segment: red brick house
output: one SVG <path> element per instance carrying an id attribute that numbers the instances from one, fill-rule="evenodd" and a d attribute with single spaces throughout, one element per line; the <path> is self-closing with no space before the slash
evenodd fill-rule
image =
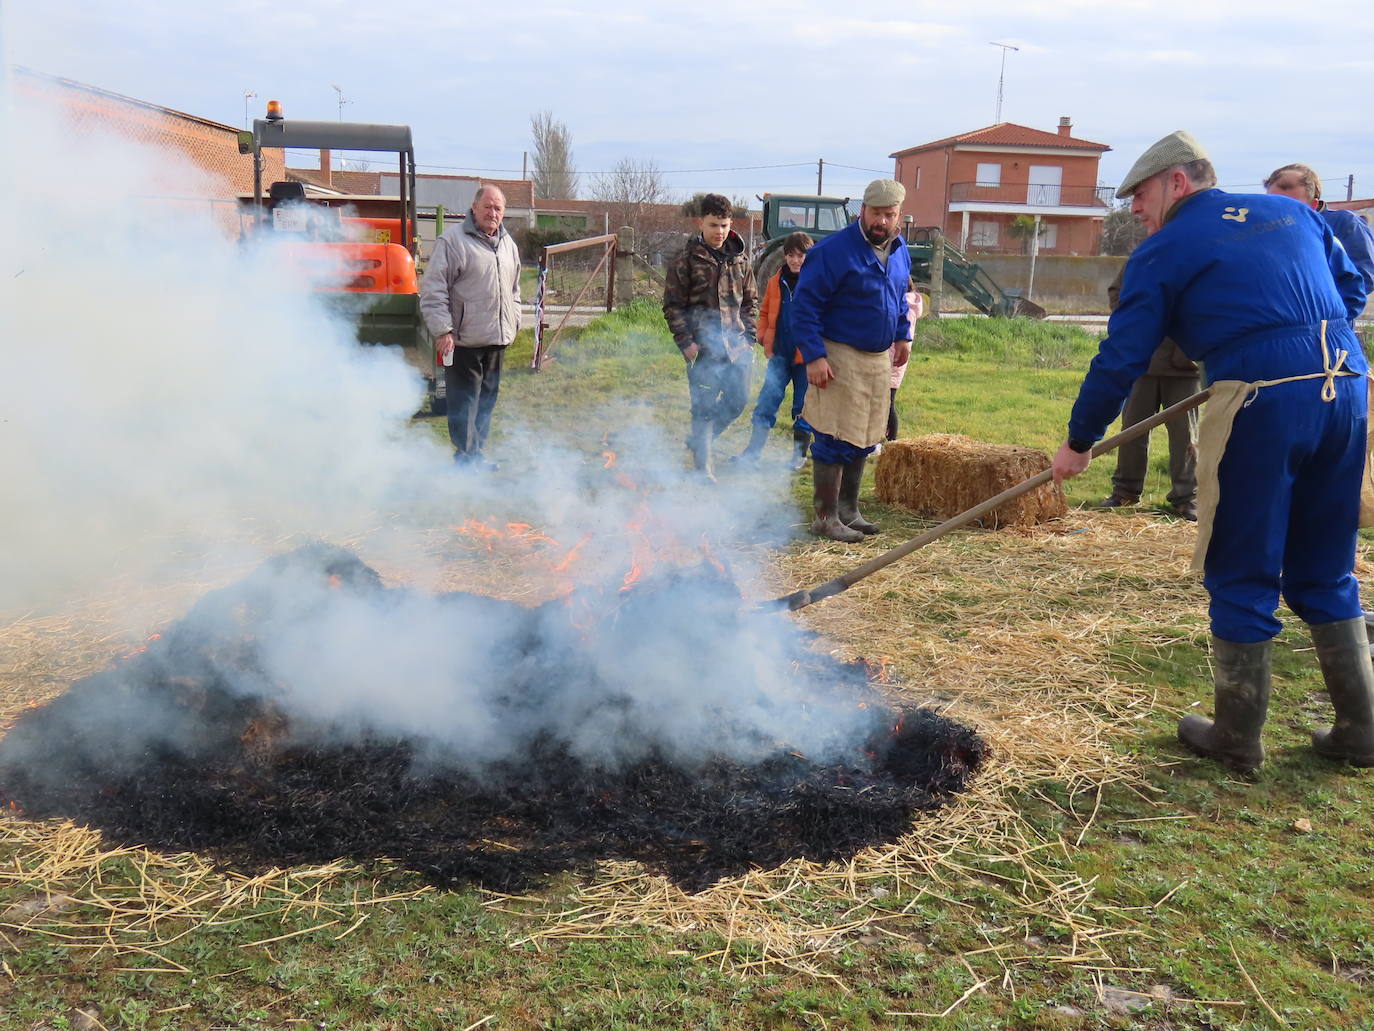
<path id="1" fill-rule="evenodd" d="M 1109 210 L 1111 190 L 1097 186 L 1100 157 L 1110 146 L 1073 137 L 1071 119 L 1063 117 L 1055 133 L 1006 122 L 894 152 L 894 176 L 908 189 L 903 209 L 916 227 L 940 226 L 949 240 L 962 249 L 988 253 L 1019 253 L 1025 249 L 1034 228 L 1039 228 L 1039 252 L 1065 255 L 1098 253 L 1103 220 Z"/>
<path id="2" fill-rule="evenodd" d="M 156 163 L 150 174 L 148 200 L 177 204 L 208 202 L 227 227 L 236 229 L 238 220 L 233 199 L 237 193 L 252 192 L 252 160 L 238 152 L 237 128 L 71 80 L 16 67 L 10 80 L 17 102 L 52 108 L 75 136 L 106 134 L 115 139 L 130 141 L 178 156 L 181 160 Z M 264 182 L 284 178 L 284 166 L 281 152 L 264 151 Z"/>

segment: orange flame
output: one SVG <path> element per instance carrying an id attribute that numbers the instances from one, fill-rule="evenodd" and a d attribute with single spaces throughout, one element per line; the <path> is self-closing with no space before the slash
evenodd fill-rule
<path id="1" fill-rule="evenodd" d="M 331 574 L 328 579 L 328 586 L 332 589 L 339 589 L 342 584 L 342 578 L 337 574 Z"/>
<path id="2" fill-rule="evenodd" d="M 615 463 L 617 458 L 616 453 L 610 450 L 608 450 L 603 452 L 603 456 L 606 460 L 602 468 L 610 468 Z"/>
<path id="3" fill-rule="evenodd" d="M 625 576 L 620 589 L 622 592 L 629 590 L 640 577 L 642 573 L 642 567 L 636 563 Z"/>
<path id="4" fill-rule="evenodd" d="M 589 533 L 584 535 L 582 539 L 569 550 L 561 562 L 553 567 L 553 572 L 565 572 L 569 567 L 577 558 L 582 547 L 590 540 L 592 535 Z"/>

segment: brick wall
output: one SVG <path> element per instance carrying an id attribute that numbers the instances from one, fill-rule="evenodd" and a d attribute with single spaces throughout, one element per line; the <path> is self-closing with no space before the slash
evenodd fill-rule
<path id="1" fill-rule="evenodd" d="M 146 193 L 167 199 L 169 203 L 188 203 L 186 199 L 231 202 L 236 194 L 252 191 L 253 179 L 251 157 L 238 154 L 236 128 L 72 81 L 17 68 L 11 80 L 17 102 L 36 105 L 62 117 L 74 137 L 105 135 L 130 141 L 167 155 L 167 162 L 155 162 L 149 176 Z M 286 178 L 282 151 L 264 151 L 263 184 Z M 225 224 L 237 228 L 237 217 L 231 203 L 213 205 Z"/>

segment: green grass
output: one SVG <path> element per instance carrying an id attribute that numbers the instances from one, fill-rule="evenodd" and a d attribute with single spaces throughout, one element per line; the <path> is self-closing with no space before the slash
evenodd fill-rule
<path id="1" fill-rule="evenodd" d="M 1018 909 L 1019 889 L 993 857 L 968 857 L 965 876 L 932 886 L 893 881 L 875 907 L 905 914 L 884 937 L 851 936 L 817 979 L 781 970 L 748 977 L 693 957 L 725 949 L 743 960 L 755 947 L 698 929 L 654 930 L 626 923 L 597 938 L 516 945 L 572 892 L 571 876 L 540 890 L 541 902 L 494 908 L 476 891 L 437 892 L 375 910 L 355 932 L 338 939 L 341 926 L 246 949 L 245 944 L 309 929 L 321 919 L 304 908 L 285 916 L 268 907 L 221 926 L 180 925 L 184 935 L 157 957 L 68 950 L 57 940 L 0 925 L 0 1031 L 34 1031 L 82 1026 L 116 1029 L 348 1029 L 352 1031 L 455 1031 L 482 1028 L 874 1031 L 897 1027 L 971 1029 L 1255 1029 L 1276 1027 L 1264 1002 L 1291 1027 L 1374 1030 L 1374 846 L 1369 835 L 1374 796 L 1370 773 L 1319 762 L 1305 745 L 1305 733 L 1326 711 L 1305 634 L 1292 624 L 1276 648 L 1269 763 L 1255 780 L 1236 779 L 1208 762 L 1168 763 L 1178 711 L 1206 696 L 1205 615 L 1200 610 L 1171 645 L 1147 647 L 1128 638 L 1101 656 L 1124 680 L 1156 696 L 1135 737 L 1114 745 L 1145 760 L 1144 786 L 1108 785 L 1095 792 L 1051 781 L 1027 787 L 1016 801 L 1027 824 L 1047 842 L 1046 865 L 1095 884 L 1084 914 L 1115 931 L 1112 969 L 1098 972 L 1103 984 L 1145 992 L 1159 984 L 1187 1002 L 1141 1001 L 1137 1012 L 1115 1014 L 1099 1004 L 1091 974 L 1036 956 L 1062 953 L 1072 938 L 1062 922 Z M 899 400 L 904 433 L 959 432 L 984 440 L 1053 449 L 1062 440 L 1067 411 L 1096 342 L 1071 327 L 970 318 L 926 327 Z M 538 373 L 527 370 L 532 344 L 526 332 L 510 350 L 492 451 L 515 421 L 597 448 L 609 398 L 626 398 L 668 432 L 686 426 L 684 369 L 653 302 L 641 302 L 560 343 L 557 362 Z M 1104 572 L 1075 594 L 1047 585 L 1035 605 L 1115 609 L 1114 591 L 1151 571 Z M 957 581 L 912 603 L 912 620 L 945 621 L 952 636 L 976 597 Z M 341 903 L 383 888 L 414 889 L 418 883 L 405 873 L 380 868 L 330 883 L 320 901 Z M 1091 501 L 1104 493 L 1111 460 L 1099 461 L 1069 490 L 1072 501 Z M 45 886 L 0 879 L 0 911 L 41 894 Z M 951 539 L 952 556 L 1011 546 L 995 534 Z M 893 1012 L 941 1012 L 978 981 L 988 982 L 942 1020 L 888 1016 Z M 105 883 L 130 883 L 136 874 L 124 861 L 111 861 L 99 873 Z M 0 870 L 13 870 L 17 844 L 0 837 Z M 1168 488 L 1161 455 L 1152 462 L 1157 498 Z M 814 918 L 837 920 L 842 914 L 817 897 Z M 101 1023 L 83 1025 L 78 1009 L 93 1009 Z M 93 909 L 75 915 L 97 924 L 107 915 Z M 894 579 L 889 591 L 915 590 Z"/>

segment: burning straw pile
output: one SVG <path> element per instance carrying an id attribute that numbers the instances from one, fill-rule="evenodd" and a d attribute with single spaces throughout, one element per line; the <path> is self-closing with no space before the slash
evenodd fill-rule
<path id="1" fill-rule="evenodd" d="M 926 709 L 891 709 L 869 682 L 864 665 L 819 656 L 780 615 L 748 614 L 725 571 L 711 563 L 650 578 L 609 598 L 596 591 L 531 608 L 459 591 L 434 597 L 383 586 L 376 572 L 345 550 L 313 546 L 272 561 L 236 585 L 211 593 L 133 658 L 83 680 L 24 718 L 0 741 L 0 797 L 33 818 L 70 817 L 117 843 L 200 851 L 243 868 L 389 857 L 442 885 L 473 882 L 509 891 L 545 874 L 612 860 L 635 860 L 691 891 L 726 876 L 800 857 L 830 863 L 907 832 L 914 813 L 938 807 L 963 788 L 986 754 L 976 734 Z M 327 650 L 348 648 L 339 632 L 365 636 L 375 622 L 393 637 L 442 643 L 405 668 L 388 661 L 393 680 L 364 686 L 388 700 L 382 709 L 360 705 Z M 642 678 L 644 649 L 662 649 L 666 628 L 685 651 L 660 656 L 666 686 L 687 658 L 715 643 L 740 662 L 702 661 L 700 674 L 736 680 L 696 693 L 705 713 L 689 712 L 670 688 L 616 681 L 617 670 Z M 411 718 L 408 694 L 448 703 Z M 744 638 L 770 642 L 760 653 L 739 646 Z M 438 692 L 406 678 L 423 676 L 445 686 Z"/>

